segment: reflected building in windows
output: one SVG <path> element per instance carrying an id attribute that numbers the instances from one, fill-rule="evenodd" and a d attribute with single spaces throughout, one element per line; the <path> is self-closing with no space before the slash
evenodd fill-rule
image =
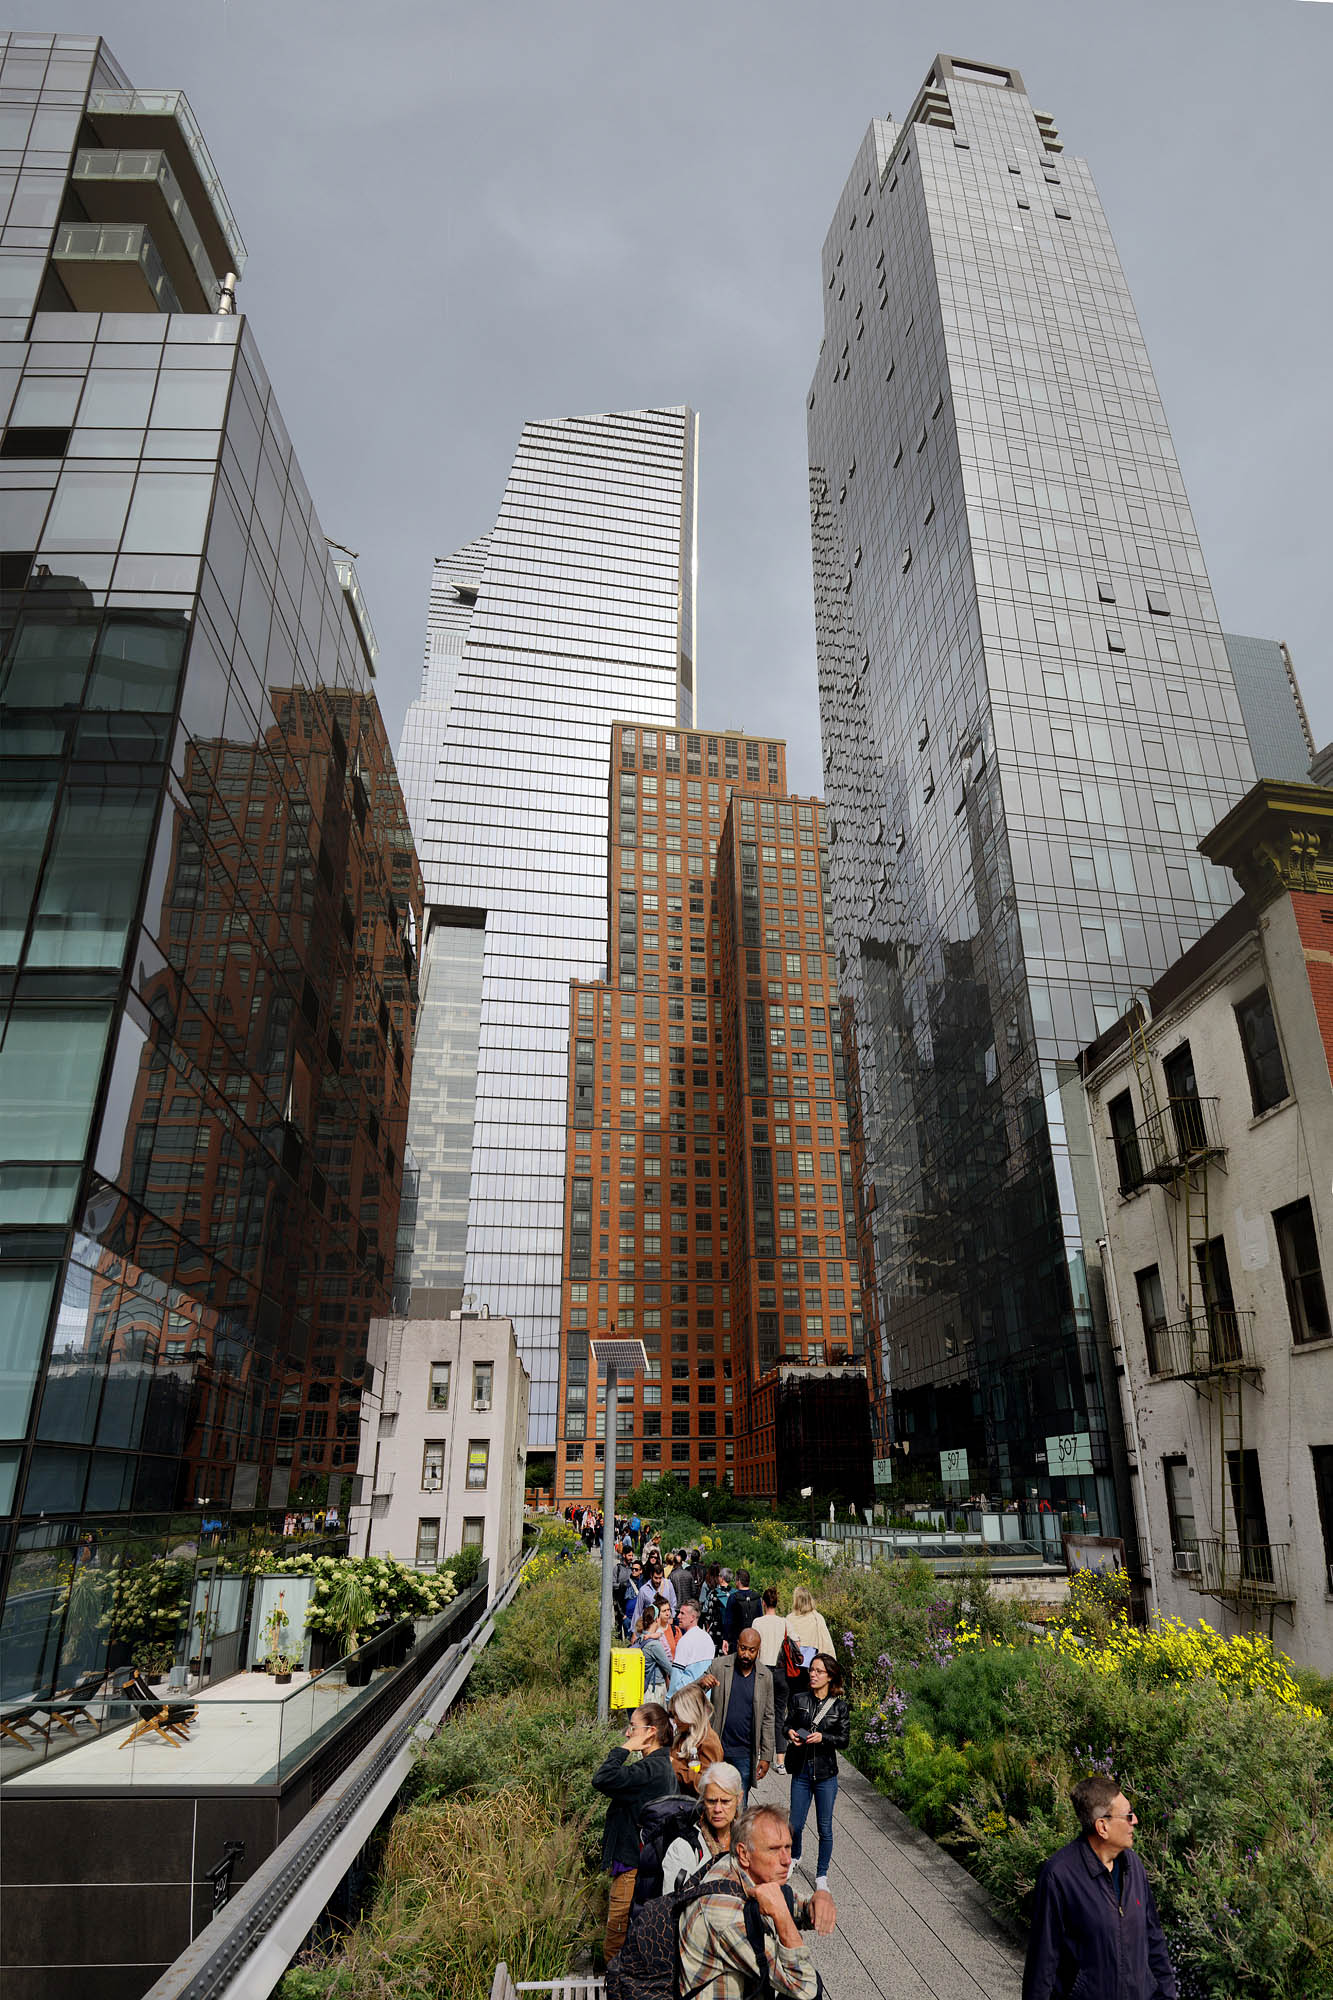
<path id="1" fill-rule="evenodd" d="M 22 199 L 49 207 L 41 255 L 30 223 L 5 267 L 0 458 L 0 1329 L 0 1512 L 8 1519 L 0 1648 L 7 1691 L 60 1686 L 139 1636 L 66 1615 L 70 1552 L 101 1572 L 198 1538 L 202 1520 L 267 1520 L 270 1509 L 347 1503 L 369 1318 L 388 1309 L 405 1148 L 421 895 L 409 823 L 373 689 L 376 645 L 354 570 L 330 554 L 246 320 L 216 308 L 245 253 L 199 130 L 178 92 L 137 94 L 99 41 L 30 34 L 0 41 L 0 84 Z"/>
<path id="2" fill-rule="evenodd" d="M 686 408 L 613 413 L 525 425 L 493 530 L 435 566 L 423 692 L 408 714 L 401 751 L 428 907 L 411 1149 L 420 1176 L 412 1270 L 412 1312 L 447 1314 L 467 1295 L 512 1319 L 531 1382 L 530 1442 L 554 1444 L 557 1401 L 569 983 L 605 974 L 608 748 L 612 719 L 627 714 L 670 729 L 694 719 L 695 416 Z"/>
<path id="3" fill-rule="evenodd" d="M 826 330 L 808 401 L 813 552 L 833 919 L 854 1077 L 853 1148 L 863 1162 L 861 1253 L 875 1324 L 867 1328 L 882 1476 L 913 1479 L 925 1499 L 974 1492 L 1071 1511 L 1076 1524 L 1130 1522 L 1100 1308 L 1096 1217 L 1078 1204 L 1088 1185 L 1073 1069 L 1076 1055 L 1233 902 L 1235 887 L 1197 843 L 1255 776 L 1246 720 L 1142 333 L 1090 173 L 1030 101 L 1018 72 L 939 57 L 903 123 L 873 121 L 839 199 L 822 257 Z M 1279 673 L 1263 670 L 1267 699 L 1292 706 Z"/>

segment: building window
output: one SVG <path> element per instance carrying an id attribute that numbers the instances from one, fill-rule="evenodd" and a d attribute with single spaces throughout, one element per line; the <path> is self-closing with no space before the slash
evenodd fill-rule
<path id="1" fill-rule="evenodd" d="M 440 1521 L 438 1517 L 419 1519 L 417 1532 L 415 1561 L 418 1568 L 434 1567 L 438 1560 L 439 1552 Z"/>
<path id="2" fill-rule="evenodd" d="M 428 1398 L 428 1409 L 434 1411 L 447 1411 L 449 1401 L 450 1365 L 448 1361 L 430 1363 L 430 1380 Z"/>
<path id="3" fill-rule="evenodd" d="M 492 1408 L 493 1366 L 491 1362 L 473 1363 L 473 1386 L 472 1407 L 475 1411 L 487 1412 Z"/>
<path id="4" fill-rule="evenodd" d="M 443 1490 L 444 1477 L 445 1445 L 444 1441 L 429 1441 L 424 1444 L 421 1484 L 421 1491 L 436 1492 Z"/>
<path id="5" fill-rule="evenodd" d="M 1226 1455 L 1233 1514 L 1245 1578 L 1270 1584 L 1274 1581 L 1273 1562 L 1258 1456 L 1254 1450 L 1229 1450 Z"/>
<path id="6" fill-rule="evenodd" d="M 1333 1445 L 1311 1446 L 1311 1452 L 1319 1513 L 1322 1528 L 1328 1588 L 1333 1591 Z"/>
<path id="7" fill-rule="evenodd" d="M 1169 1518 L 1173 1569 L 1180 1571 L 1192 1571 L 1198 1568 L 1197 1545 L 1197 1532 L 1187 1459 L 1180 1457 L 1165 1457 L 1162 1463 Z"/>
<path id="8" fill-rule="evenodd" d="M 1333 1333 L 1321 1268 L 1317 1235 L 1310 1200 L 1306 1197 L 1273 1213 L 1294 1341 L 1298 1344 L 1328 1338 Z"/>
<path id="9" fill-rule="evenodd" d="M 1289 1093 L 1277 1032 L 1271 997 L 1264 986 L 1236 1006 L 1235 1013 L 1244 1052 L 1252 1096 L 1253 1109 L 1256 1115 L 1284 1101 Z"/>
<path id="10" fill-rule="evenodd" d="M 1118 1170 L 1120 1191 L 1124 1195 L 1130 1194 L 1142 1185 L 1144 1179 L 1132 1097 L 1128 1090 L 1109 1101 L 1107 1107 Z"/>
<path id="11" fill-rule="evenodd" d="M 1138 1271 L 1135 1275 L 1149 1370 L 1154 1375 L 1168 1372 L 1169 1358 L 1165 1338 L 1167 1316 L 1159 1266 L 1153 1265 Z"/>
<path id="12" fill-rule="evenodd" d="M 1190 1043 L 1184 1042 L 1164 1059 L 1162 1065 L 1168 1093 L 1171 1115 L 1177 1146 L 1181 1155 L 1186 1157 L 1204 1148 L 1206 1144 L 1206 1131 Z"/>
<path id="13" fill-rule="evenodd" d="M 462 1546 L 481 1549 L 484 1545 L 484 1517 L 464 1517 L 462 1532 Z"/>
<path id="14" fill-rule="evenodd" d="M 466 1480 L 466 1485 L 469 1490 L 484 1490 L 487 1485 L 489 1454 L 489 1439 L 473 1439 L 469 1441 Z"/>

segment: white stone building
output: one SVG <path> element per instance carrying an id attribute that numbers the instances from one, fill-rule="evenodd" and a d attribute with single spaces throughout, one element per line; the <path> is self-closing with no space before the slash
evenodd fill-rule
<path id="1" fill-rule="evenodd" d="M 1201 844 L 1210 860 L 1232 868 L 1246 893 L 1148 992 L 1141 1018 L 1127 1017 L 1084 1052 L 1083 1072 L 1106 1228 L 1103 1260 L 1147 1581 L 1157 1609 L 1192 1621 L 1202 1615 L 1225 1632 L 1258 1627 L 1301 1663 L 1333 1670 L 1333 1080 L 1333 794 L 1321 787 L 1260 783 Z"/>
<path id="2" fill-rule="evenodd" d="M 515 1560 L 521 1545 L 530 1383 L 509 1318 L 492 1317 L 483 1309 L 437 1318 L 396 1317 L 371 1321 L 368 1352 L 371 1370 L 361 1404 L 358 1495 L 349 1520 L 352 1553 L 390 1556 L 428 1569 L 463 1546 L 478 1545 L 489 1559 L 493 1586 Z"/>

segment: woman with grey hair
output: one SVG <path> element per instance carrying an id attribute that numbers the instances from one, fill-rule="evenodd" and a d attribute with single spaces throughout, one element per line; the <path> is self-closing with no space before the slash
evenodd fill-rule
<path id="1" fill-rule="evenodd" d="M 701 1804 L 699 1819 L 691 1831 L 676 1838 L 664 1853 L 662 1864 L 662 1894 L 670 1894 L 731 1850 L 732 1827 L 741 1809 L 744 1787 L 740 1772 L 728 1762 L 713 1762 L 701 1774 L 698 1787 Z"/>

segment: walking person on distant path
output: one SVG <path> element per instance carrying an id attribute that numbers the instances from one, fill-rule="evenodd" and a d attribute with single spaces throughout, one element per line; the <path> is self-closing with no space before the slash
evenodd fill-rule
<path id="1" fill-rule="evenodd" d="M 737 1572 L 737 1585 L 729 1600 L 726 1612 L 726 1636 L 729 1651 L 734 1653 L 741 1633 L 754 1626 L 764 1609 L 761 1595 L 751 1587 L 749 1569 L 740 1567 Z"/>
<path id="2" fill-rule="evenodd" d="M 1137 1817 L 1115 1778 L 1098 1772 L 1075 1785 L 1070 1795 L 1081 1827 L 1080 1837 L 1048 1858 L 1037 1875 L 1033 1916 L 1023 1983 L 1023 2000 L 1123 2000 L 1175 2000 L 1178 1990 L 1146 1870 L 1132 1848 Z"/>
<path id="3" fill-rule="evenodd" d="M 591 1780 L 592 1788 L 609 1798 L 601 1858 L 612 1878 L 604 1945 L 604 1958 L 611 1960 L 623 1945 L 633 1896 L 639 1851 L 639 1819 L 643 1808 L 654 1799 L 674 1793 L 676 1786 L 670 1758 L 673 1724 L 665 1708 L 651 1701 L 634 1710 L 620 1744 L 612 1749 Z"/>
<path id="4" fill-rule="evenodd" d="M 770 1585 L 762 1592 L 763 1614 L 754 1621 L 754 1629 L 760 1637 L 760 1662 L 771 1671 L 773 1680 L 775 1737 L 780 1748 L 785 1742 L 785 1716 L 788 1694 L 787 1676 L 782 1663 L 783 1642 L 786 1635 L 786 1621 L 778 1610 L 778 1593 L 776 1587 Z"/>
<path id="5" fill-rule="evenodd" d="M 793 1862 L 801 1859 L 802 1835 L 812 1802 L 815 1806 L 818 1834 L 816 1889 L 826 1889 L 833 1844 L 833 1809 L 838 1787 L 837 1750 L 848 1748 L 850 1716 L 840 1668 L 831 1653 L 817 1653 L 808 1665 L 809 1690 L 798 1689 L 788 1700 L 786 1767 L 791 1776 L 791 1819 Z"/>

